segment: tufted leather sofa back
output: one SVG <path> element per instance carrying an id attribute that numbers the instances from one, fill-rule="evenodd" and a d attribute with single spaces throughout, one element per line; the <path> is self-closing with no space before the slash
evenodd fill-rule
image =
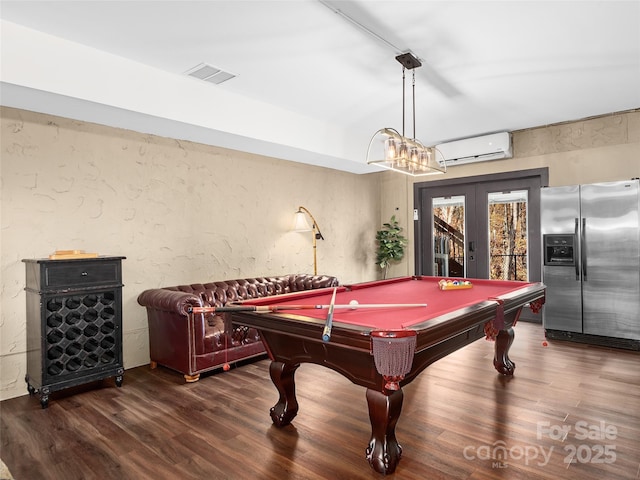
<path id="1" fill-rule="evenodd" d="M 289 274 L 284 276 L 270 277 L 260 277 L 241 279 L 210 282 L 209 283 L 184 285 L 162 288 L 166 290 L 178 291 L 195 295 L 199 297 L 205 305 L 219 307 L 231 302 L 306 290 L 329 287 L 338 286 L 338 281 L 335 277 L 323 275 Z"/>

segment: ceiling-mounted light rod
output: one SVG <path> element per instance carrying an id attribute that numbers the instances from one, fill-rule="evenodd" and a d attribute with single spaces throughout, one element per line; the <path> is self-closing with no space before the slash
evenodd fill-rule
<path id="1" fill-rule="evenodd" d="M 405 87 L 405 68 L 403 65 L 402 74 L 402 135 L 404 138 L 405 134 L 405 118 L 406 116 L 405 111 L 405 102 L 406 98 Z M 414 137 L 415 139 L 415 133 L 414 135 L 413 139 Z"/>
<path id="2" fill-rule="evenodd" d="M 413 116 L 412 120 L 413 124 L 413 137 L 415 140 L 416 136 L 416 121 L 415 112 L 416 108 L 415 101 L 415 71 L 412 71 L 412 112 Z"/>
<path id="3" fill-rule="evenodd" d="M 360 30 L 389 48 L 397 55 L 407 51 L 406 45 L 403 49 L 386 39 L 380 34 L 371 29 L 376 28 L 381 32 L 385 32 L 385 27 L 381 24 L 372 19 L 369 23 L 373 26 L 371 28 L 364 25 L 357 20 L 334 5 L 348 3 L 352 14 L 358 17 L 365 19 L 369 16 L 364 7 L 358 7 L 357 2 L 318 0 L 318 2 L 353 25 Z M 428 80 L 433 86 L 446 96 L 453 97 L 463 94 L 459 89 L 440 75 L 432 68 L 427 66 Z M 402 45 L 402 40 L 393 36 L 392 32 L 385 33 Z M 413 67 L 406 67 L 410 69 Z"/>
<path id="4" fill-rule="evenodd" d="M 371 36 L 380 41 L 392 49 L 397 53 L 404 51 L 378 34 L 367 27 L 360 23 L 350 16 L 345 13 L 330 2 L 323 0 L 318 0 L 321 4 L 325 6 L 367 34 Z"/>
<path id="5" fill-rule="evenodd" d="M 423 65 L 418 58 L 410 52 L 406 52 L 395 57 L 396 60 L 403 65 L 402 74 L 402 135 L 405 136 L 405 97 L 406 99 L 405 90 L 405 69 L 409 69 L 412 70 L 412 110 L 413 132 L 413 138 L 416 138 L 415 104 L 415 69 Z"/>

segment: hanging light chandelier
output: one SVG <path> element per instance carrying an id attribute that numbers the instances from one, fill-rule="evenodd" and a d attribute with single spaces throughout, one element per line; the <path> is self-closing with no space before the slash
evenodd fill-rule
<path id="1" fill-rule="evenodd" d="M 428 147 L 415 138 L 415 68 L 422 66 L 422 62 L 410 52 L 395 57 L 398 62 L 402 64 L 403 97 L 402 102 L 402 134 L 392 128 L 384 128 L 377 131 L 370 141 L 367 154 L 367 163 L 379 166 L 413 176 L 422 176 L 446 173 L 446 163 L 441 153 L 434 147 Z M 405 73 L 407 69 L 412 70 L 413 76 L 412 88 L 413 92 L 412 98 L 413 104 L 413 138 L 405 137 Z"/>

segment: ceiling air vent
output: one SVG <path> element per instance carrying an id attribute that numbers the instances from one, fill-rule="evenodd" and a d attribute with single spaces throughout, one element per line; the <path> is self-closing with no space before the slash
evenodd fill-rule
<path id="1" fill-rule="evenodd" d="M 235 77 L 236 75 L 222 70 L 211 65 L 202 63 L 185 72 L 185 74 L 213 84 L 220 84 Z"/>

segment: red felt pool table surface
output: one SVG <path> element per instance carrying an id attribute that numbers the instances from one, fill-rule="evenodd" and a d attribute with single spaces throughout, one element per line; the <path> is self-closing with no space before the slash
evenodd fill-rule
<path id="1" fill-rule="evenodd" d="M 409 328 L 423 322 L 487 301 L 495 303 L 492 299 L 506 296 L 532 284 L 526 282 L 478 279 L 453 279 L 470 281 L 473 288 L 448 290 L 440 290 L 438 283 L 443 277 L 431 277 L 420 276 L 398 278 L 338 287 L 335 305 L 346 305 L 354 300 L 361 304 L 427 304 L 426 307 L 398 308 L 377 308 L 335 309 L 333 320 L 334 324 L 356 325 L 373 329 L 388 330 Z M 324 289 L 320 291 L 309 291 L 246 301 L 242 304 L 257 305 L 329 305 L 334 289 Z M 279 312 L 325 321 L 327 315 L 327 308 Z"/>

